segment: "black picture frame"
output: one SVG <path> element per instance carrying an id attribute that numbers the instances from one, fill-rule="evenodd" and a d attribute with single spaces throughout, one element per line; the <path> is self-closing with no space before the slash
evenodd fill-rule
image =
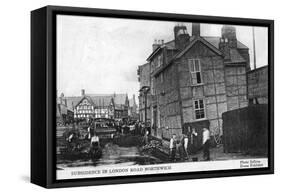
<path id="1" fill-rule="evenodd" d="M 116 184 L 127 183 L 162 181 L 202 178 L 224 177 L 248 175 L 270 174 L 274 174 L 274 21 L 270 20 L 252 19 L 225 17 L 206 16 L 179 14 L 130 11 L 73 7 L 47 6 L 31 12 L 31 182 L 38 185 L 48 188 L 96 185 Z M 87 16 L 122 18 L 185 22 L 183 21 L 194 22 L 199 22 L 221 24 L 247 25 L 268 27 L 268 40 L 269 44 L 268 48 L 269 80 L 269 126 L 268 139 L 269 143 L 268 152 L 268 168 L 245 169 L 227 170 L 175 173 L 169 174 L 140 175 L 132 176 L 80 179 L 72 180 L 56 180 L 55 174 L 56 166 L 56 146 L 56 135 L 55 131 L 56 125 L 55 119 L 56 111 L 56 23 L 56 14 Z"/>

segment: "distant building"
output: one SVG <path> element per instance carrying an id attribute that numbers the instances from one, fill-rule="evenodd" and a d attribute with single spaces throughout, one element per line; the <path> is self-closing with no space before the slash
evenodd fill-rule
<path id="1" fill-rule="evenodd" d="M 147 59 L 148 63 L 139 67 L 140 88 L 147 83 L 150 87 L 150 98 L 148 107 L 148 111 L 152 126 L 154 126 L 151 134 L 160 138 L 169 139 L 172 134 L 181 135 L 183 132 L 183 125 L 199 128 L 208 127 L 212 135 L 217 134 L 222 135 L 222 113 L 226 111 L 241 108 L 248 105 L 247 94 L 246 71 L 250 69 L 249 56 L 249 48 L 237 40 L 235 27 L 223 25 L 220 37 L 205 37 L 200 35 L 200 23 L 192 23 L 192 34 L 189 35 L 185 26 L 174 26 L 174 40 L 165 43 L 163 40 L 154 42 L 153 46 L 153 51 Z M 140 116 L 143 108 L 143 98 L 140 93 Z"/>
<path id="2" fill-rule="evenodd" d="M 268 92 L 269 94 L 268 87 L 268 66 L 264 66 L 247 72 L 247 86 L 249 103 L 252 104 L 268 104 Z"/>
<path id="3" fill-rule="evenodd" d="M 70 123 L 74 120 L 74 113 L 73 109 L 69 106 L 68 107 L 67 101 L 64 97 L 64 96 L 63 92 L 59 98 L 57 98 L 57 104 L 56 115 L 57 123 L 63 125 Z"/>
<path id="4" fill-rule="evenodd" d="M 68 104 L 71 104 L 71 106 L 74 111 L 74 119 L 78 119 L 99 118 L 106 118 L 117 119 L 128 118 L 129 106 L 129 102 L 128 95 L 126 94 L 104 94 L 106 95 L 98 94 L 86 94 L 84 89 L 82 89 L 81 92 L 81 96 L 76 96 L 64 97 L 64 98 Z"/>
<path id="5" fill-rule="evenodd" d="M 138 120 L 139 118 L 138 110 L 138 106 L 136 102 L 135 96 L 134 94 L 132 99 L 129 99 L 129 109 L 128 114 L 129 118 L 130 118 L 134 120 Z"/>

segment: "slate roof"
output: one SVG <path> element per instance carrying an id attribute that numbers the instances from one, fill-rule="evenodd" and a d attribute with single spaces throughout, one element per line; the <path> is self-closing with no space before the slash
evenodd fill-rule
<path id="1" fill-rule="evenodd" d="M 161 48 L 166 47 L 166 49 L 172 50 L 176 50 L 175 45 L 175 40 L 171 40 L 158 47 L 157 49 L 153 51 L 147 59 L 148 60 L 154 56 Z M 200 36 L 200 38 L 203 38 L 205 40 L 217 49 L 219 49 L 220 38 L 222 37 L 216 36 Z M 237 49 L 247 49 L 249 48 L 238 40 L 237 41 Z M 191 36 L 189 41 L 192 42 L 196 38 L 195 36 Z M 234 58 L 238 57 L 237 56 L 237 53 L 234 51 L 233 53 L 235 54 Z M 239 53 L 238 54 L 243 58 Z"/>
<path id="2" fill-rule="evenodd" d="M 205 40 L 206 39 L 199 37 L 194 38 L 190 43 L 189 43 L 187 47 L 186 47 L 179 53 L 175 56 L 175 58 L 179 58 L 191 48 L 192 48 L 192 47 L 195 43 L 199 41 L 201 42 L 208 47 L 214 52 L 218 54 L 218 55 L 222 55 L 222 52 L 212 44 Z"/>
<path id="3" fill-rule="evenodd" d="M 163 44 L 164 45 L 159 45 L 159 47 L 154 50 L 147 59 L 148 60 L 153 57 L 156 53 L 164 47 L 166 47 L 166 49 L 171 50 L 175 50 L 175 42 L 176 41 L 173 40 L 169 41 Z"/>
<path id="4" fill-rule="evenodd" d="M 173 40 L 165 43 L 163 44 L 165 45 L 167 49 L 172 49 L 170 50 L 175 49 L 175 41 Z"/>
<path id="5" fill-rule="evenodd" d="M 202 36 L 197 37 L 193 36 L 191 36 L 189 40 L 190 42 L 183 50 L 178 52 L 175 56 L 174 58 L 178 58 L 180 57 L 186 52 L 198 41 L 200 41 L 212 50 L 219 55 L 222 55 L 222 53 L 219 49 L 219 47 L 220 37 Z M 244 45 L 244 44 L 237 40 L 237 49 L 230 49 L 230 61 L 229 61 L 225 63 L 231 64 L 235 64 L 239 63 L 246 62 L 246 61 L 240 54 L 238 50 L 241 49 L 248 49 L 248 47 Z M 175 41 L 173 40 L 163 44 L 162 46 L 157 48 L 148 58 L 148 60 L 154 56 L 161 48 L 165 46 L 175 50 Z M 154 76 L 156 76 L 161 72 L 167 67 L 172 64 L 172 59 L 171 62 L 167 65 L 154 72 Z"/>
<path id="6" fill-rule="evenodd" d="M 125 104 L 127 96 L 127 94 L 115 94 L 114 100 L 115 104 Z"/>
<path id="7" fill-rule="evenodd" d="M 220 40 L 221 37 L 216 37 L 206 36 L 202 36 L 202 38 L 204 38 L 206 40 L 218 49 L 219 48 L 219 44 Z M 237 49 L 248 49 L 248 47 L 244 45 L 244 44 L 237 40 Z"/>

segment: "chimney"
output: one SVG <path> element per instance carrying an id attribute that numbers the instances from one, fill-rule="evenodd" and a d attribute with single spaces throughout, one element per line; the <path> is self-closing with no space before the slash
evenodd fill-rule
<path id="1" fill-rule="evenodd" d="M 188 33 L 187 34 L 187 30 L 186 26 L 181 25 L 183 26 L 176 25 L 174 28 L 175 45 L 176 49 L 181 50 L 182 50 L 188 45 L 190 37 Z"/>
<path id="2" fill-rule="evenodd" d="M 192 36 L 200 36 L 200 23 L 192 23 Z"/>
<path id="3" fill-rule="evenodd" d="M 227 42 L 228 42 L 229 47 L 232 48 L 237 48 L 237 43 L 236 32 L 236 28 L 232 26 L 226 25 L 224 25 L 221 30 L 221 37 Z"/>
<path id="4" fill-rule="evenodd" d="M 226 25 L 224 25 L 221 30 L 221 36 L 219 45 L 219 49 L 224 53 L 224 59 L 226 60 L 230 60 L 230 49 L 235 48 L 237 48 L 236 28 L 232 26 Z"/>
<path id="5" fill-rule="evenodd" d="M 219 49 L 223 52 L 224 56 L 225 61 L 226 60 L 230 60 L 230 50 L 229 43 L 227 38 L 220 38 L 219 47 Z"/>
<path id="6" fill-rule="evenodd" d="M 81 96 L 85 96 L 85 89 L 82 89 L 81 92 Z"/>
<path id="7" fill-rule="evenodd" d="M 160 41 L 155 39 L 153 44 L 152 45 L 152 50 L 154 51 L 162 44 L 159 42 Z"/>

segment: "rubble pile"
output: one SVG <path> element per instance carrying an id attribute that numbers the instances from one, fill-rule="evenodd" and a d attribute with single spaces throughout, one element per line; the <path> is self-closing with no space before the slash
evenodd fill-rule
<path id="1" fill-rule="evenodd" d="M 159 149 L 159 150 L 163 149 L 162 142 L 154 140 L 151 140 L 149 143 L 143 146 L 142 145 L 142 150 L 145 151 L 149 151 L 153 149 Z"/>

